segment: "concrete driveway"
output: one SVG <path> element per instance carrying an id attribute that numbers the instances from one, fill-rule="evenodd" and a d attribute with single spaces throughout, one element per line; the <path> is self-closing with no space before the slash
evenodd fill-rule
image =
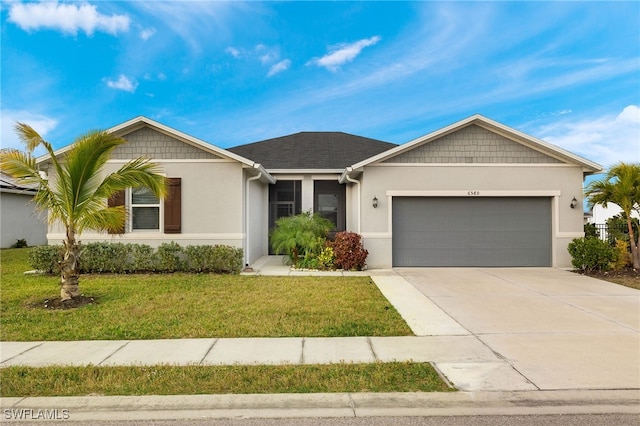
<path id="1" fill-rule="evenodd" d="M 539 390 L 578 389 L 640 389 L 640 291 L 552 268 L 399 268 L 395 270 L 460 326 L 489 348 L 498 358 L 507 363 L 530 384 Z M 465 365 L 444 363 L 437 366 L 448 376 L 459 377 L 456 373 L 466 369 Z"/>

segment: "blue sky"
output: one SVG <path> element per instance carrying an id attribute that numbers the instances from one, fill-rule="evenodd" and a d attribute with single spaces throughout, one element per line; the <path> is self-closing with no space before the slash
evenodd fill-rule
<path id="1" fill-rule="evenodd" d="M 341 131 L 401 144 L 478 113 L 607 166 L 617 161 L 640 161 L 640 2 L 290 2 L 128 1 L 36 2 L 2 1 L 1 6 L 1 93 L 2 147 L 20 146 L 12 129 L 16 120 L 30 123 L 58 148 L 71 143 L 75 137 L 91 129 L 107 129 L 141 114 L 223 148 L 302 131 Z"/>

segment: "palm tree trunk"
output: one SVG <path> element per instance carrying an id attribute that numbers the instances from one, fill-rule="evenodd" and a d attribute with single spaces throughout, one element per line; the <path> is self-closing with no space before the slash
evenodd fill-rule
<path id="1" fill-rule="evenodd" d="M 61 263 L 61 301 L 69 300 L 80 295 L 79 284 L 79 275 L 78 266 L 79 248 L 76 242 L 75 237 L 73 232 L 67 232 L 67 237 L 64 241 L 65 251 L 64 257 Z"/>
<path id="2" fill-rule="evenodd" d="M 634 269 L 640 269 L 640 258 L 638 250 L 632 224 L 631 216 L 630 213 L 627 217 L 627 222 L 629 233 L 630 246 L 632 255 L 632 261 Z"/>

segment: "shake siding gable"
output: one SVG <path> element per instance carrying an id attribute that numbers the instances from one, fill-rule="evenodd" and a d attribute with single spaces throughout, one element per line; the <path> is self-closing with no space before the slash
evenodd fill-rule
<path id="1" fill-rule="evenodd" d="M 385 163 L 562 163 L 562 161 L 552 157 L 476 125 L 470 125 L 459 130 L 400 154 L 383 162 Z"/>
<path id="2" fill-rule="evenodd" d="M 221 157 L 205 151 L 174 138 L 161 132 L 152 129 L 148 127 L 144 127 L 123 136 L 128 142 L 117 147 L 110 158 L 120 160 L 130 160 L 135 158 L 142 157 L 157 159 L 220 159 Z"/>

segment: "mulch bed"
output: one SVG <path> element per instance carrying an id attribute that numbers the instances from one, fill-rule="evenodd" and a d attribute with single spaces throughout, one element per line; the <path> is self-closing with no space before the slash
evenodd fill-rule
<path id="1" fill-rule="evenodd" d="M 32 308 L 42 308 L 50 310 L 65 310 L 77 308 L 85 306 L 97 304 L 96 298 L 88 296 L 80 295 L 80 296 L 67 300 L 63 301 L 59 298 L 44 299 L 43 301 L 32 303 L 29 306 Z"/>
<path id="2" fill-rule="evenodd" d="M 627 278 L 640 279 L 640 271 L 629 267 L 618 270 L 602 271 L 592 271 L 588 273 L 581 271 L 575 271 L 581 274 L 596 278 L 606 279 L 607 278 Z"/>

